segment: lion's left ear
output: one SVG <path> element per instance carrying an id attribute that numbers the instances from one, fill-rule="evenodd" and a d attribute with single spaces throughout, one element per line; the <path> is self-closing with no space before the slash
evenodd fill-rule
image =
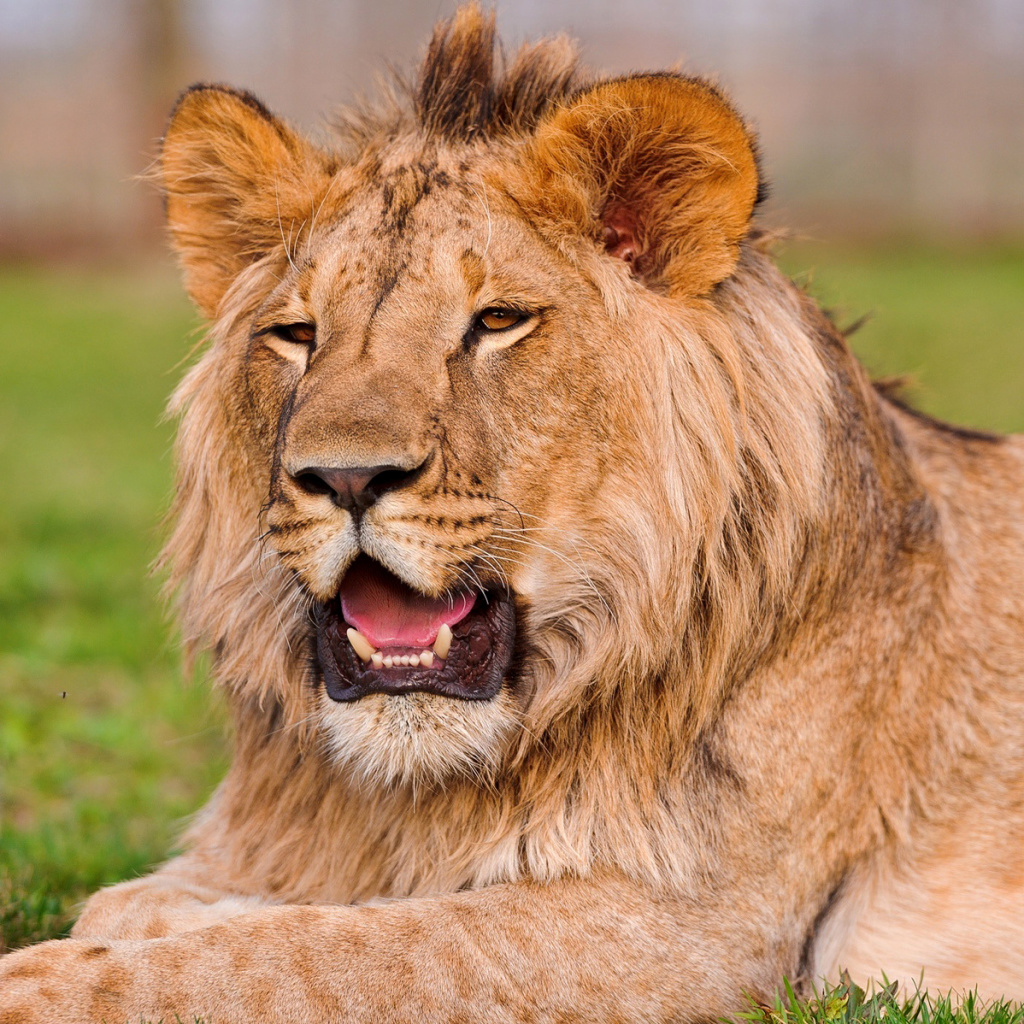
<path id="1" fill-rule="evenodd" d="M 539 176 L 530 191 L 542 219 L 559 221 L 602 242 L 609 255 L 629 262 L 635 275 L 649 285 L 674 295 L 703 295 L 732 272 L 755 205 L 762 196 L 753 133 L 715 88 L 700 80 L 659 73 L 600 83 L 547 115 L 531 139 L 529 163 Z"/>

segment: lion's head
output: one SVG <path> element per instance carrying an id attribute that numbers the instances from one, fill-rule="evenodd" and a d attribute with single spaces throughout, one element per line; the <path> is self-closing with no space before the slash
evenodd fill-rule
<path id="1" fill-rule="evenodd" d="M 561 40 L 526 47 L 503 68 L 495 60 L 492 22 L 471 6 L 436 33 L 416 84 L 377 110 L 348 112 L 330 147 L 307 142 L 247 94 L 209 85 L 188 90 L 173 113 L 160 162 L 170 227 L 192 297 L 213 323 L 210 346 L 180 388 L 179 495 L 170 554 L 189 642 L 211 647 L 219 676 L 245 700 L 276 701 L 288 723 L 324 737 L 341 762 L 366 776 L 425 783 L 506 763 L 587 707 L 612 706 L 623 721 L 654 712 L 660 689 L 678 687 L 678 736 L 695 728 L 743 651 L 765 642 L 777 622 L 821 484 L 821 410 L 829 400 L 825 373 L 803 327 L 801 299 L 751 242 L 751 217 L 762 190 L 751 131 L 712 85 L 669 73 L 585 82 Z"/>

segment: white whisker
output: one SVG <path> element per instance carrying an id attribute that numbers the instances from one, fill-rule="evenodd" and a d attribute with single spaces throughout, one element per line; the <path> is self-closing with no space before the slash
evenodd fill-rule
<path id="1" fill-rule="evenodd" d="M 329 184 L 315 211 L 312 212 L 311 223 L 306 242 L 306 249 L 308 251 L 312 243 L 317 220 L 322 209 L 327 199 L 338 180 L 338 176 L 336 174 Z"/>
<path id="2" fill-rule="evenodd" d="M 486 194 L 486 186 L 481 178 L 480 184 L 481 190 L 480 194 L 487 222 L 487 234 L 484 247 L 483 255 L 487 255 L 492 236 L 492 221 Z M 475 187 L 471 185 L 475 193 Z"/>
<path id="3" fill-rule="evenodd" d="M 277 217 L 282 243 L 283 244 L 287 259 L 293 271 L 297 272 L 297 267 L 293 261 L 288 242 L 285 238 L 281 214 L 278 186 L 276 178 L 274 183 L 275 189 L 275 199 L 277 211 Z"/>

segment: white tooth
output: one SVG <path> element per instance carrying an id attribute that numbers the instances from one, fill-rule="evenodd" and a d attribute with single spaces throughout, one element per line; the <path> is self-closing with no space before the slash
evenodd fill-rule
<path id="1" fill-rule="evenodd" d="M 419 662 L 421 666 L 428 668 L 432 666 L 434 658 L 434 652 L 428 650 L 422 651 L 419 656 Z"/>
<path id="2" fill-rule="evenodd" d="M 371 655 L 371 662 L 375 668 L 381 668 L 384 664 L 384 657 L 379 651 Z"/>
<path id="3" fill-rule="evenodd" d="M 445 659 L 449 652 L 453 636 L 451 629 L 447 624 L 442 624 L 438 632 L 433 648 L 434 653 L 441 659 Z"/>
<path id="4" fill-rule="evenodd" d="M 409 662 L 410 666 L 414 667 L 418 667 L 420 664 L 421 658 L 419 654 L 414 654 L 409 657 Z"/>
<path id="5" fill-rule="evenodd" d="M 410 657 L 407 655 L 403 655 L 401 658 L 401 664 L 407 668 L 410 664 Z"/>
<path id="6" fill-rule="evenodd" d="M 375 648 L 370 643 L 360 632 L 353 628 L 347 629 L 347 636 L 353 648 L 362 661 L 366 662 L 370 660 L 375 652 Z"/>
<path id="7" fill-rule="evenodd" d="M 394 661 L 393 657 L 389 655 L 383 657 L 383 665 L 388 668 L 393 667 Z"/>

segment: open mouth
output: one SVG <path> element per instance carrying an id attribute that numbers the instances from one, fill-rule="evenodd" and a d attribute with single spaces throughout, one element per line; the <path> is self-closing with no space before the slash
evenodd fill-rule
<path id="1" fill-rule="evenodd" d="M 511 596 L 504 590 L 481 592 L 468 589 L 453 590 L 436 598 L 421 595 L 367 556 L 360 556 L 347 572 L 334 599 L 319 606 L 316 613 L 317 655 L 328 695 L 335 701 L 350 702 L 372 693 L 401 694 L 420 691 L 463 700 L 483 700 L 493 698 L 500 689 L 512 659 L 515 634 L 515 609 Z"/>

